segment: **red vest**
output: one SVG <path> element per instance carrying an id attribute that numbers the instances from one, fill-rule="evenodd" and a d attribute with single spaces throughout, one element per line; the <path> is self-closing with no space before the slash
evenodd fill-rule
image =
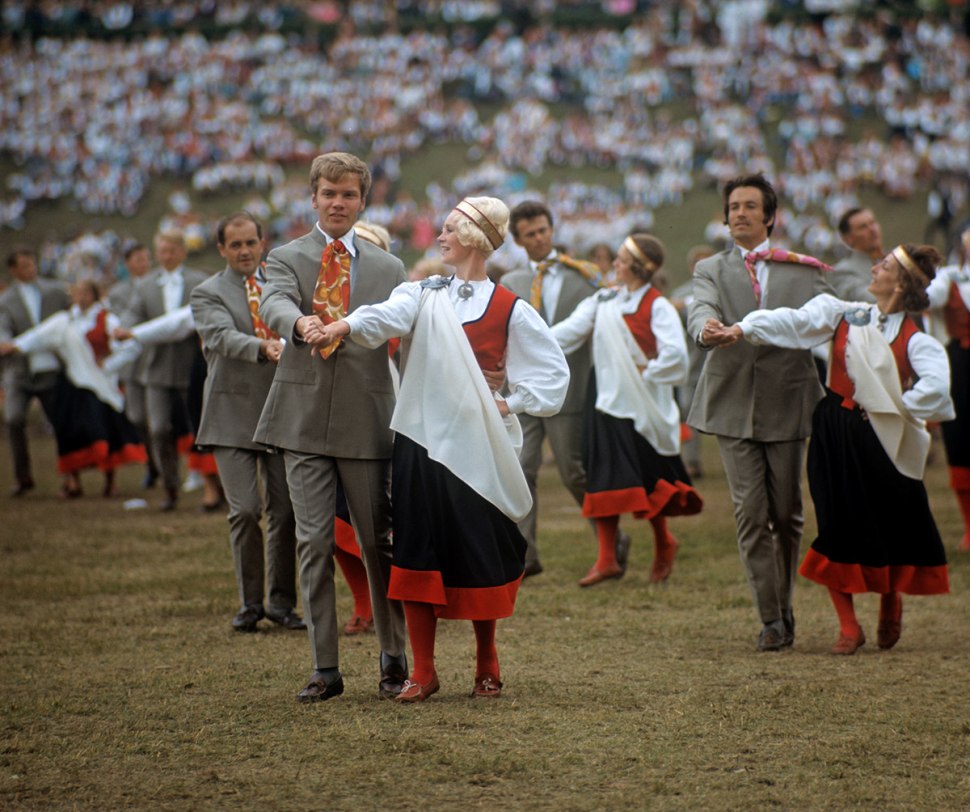
<path id="1" fill-rule="evenodd" d="M 970 349 L 970 313 L 959 291 L 957 283 L 953 282 L 950 286 L 948 299 L 944 307 L 943 314 L 944 324 L 948 336 L 959 341 L 961 347 Z"/>
<path id="2" fill-rule="evenodd" d="M 654 359 L 658 356 L 656 340 L 651 327 L 652 307 L 655 300 L 662 295 L 655 287 L 651 287 L 644 295 L 638 308 L 634 313 L 623 315 L 624 320 L 647 359 Z"/>
<path id="3" fill-rule="evenodd" d="M 107 315 L 107 311 L 103 309 L 97 315 L 94 327 L 86 333 L 86 338 L 94 353 L 98 366 L 102 365 L 103 361 L 110 353 L 109 340 L 106 323 Z"/>
<path id="4" fill-rule="evenodd" d="M 849 325 L 843 317 L 834 334 L 829 379 L 829 389 L 843 397 L 842 407 L 853 410 L 857 405 L 853 399 L 855 392 L 854 385 L 847 373 L 845 355 Z M 911 337 L 920 330 L 910 316 L 906 316 L 896 337 L 890 344 L 895 360 L 900 379 L 901 387 L 905 391 L 911 388 L 915 375 L 908 359 L 907 347 Z"/>
<path id="5" fill-rule="evenodd" d="M 503 286 L 496 285 L 486 310 L 477 320 L 464 323 L 463 328 L 481 369 L 493 370 L 504 359 L 508 340 L 508 329 L 513 307 L 519 297 Z"/>

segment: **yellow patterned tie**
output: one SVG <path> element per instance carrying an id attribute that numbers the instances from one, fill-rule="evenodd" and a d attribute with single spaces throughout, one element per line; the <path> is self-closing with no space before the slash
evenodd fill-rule
<path id="1" fill-rule="evenodd" d="M 545 274 L 554 263 L 554 260 L 544 260 L 537 263 L 535 275 L 532 282 L 530 293 L 530 301 L 533 307 L 541 314 L 542 312 L 542 287 Z"/>
<path id="2" fill-rule="evenodd" d="M 279 335 L 268 327 L 259 314 L 259 306 L 261 294 L 261 285 L 254 274 L 244 279 L 244 284 L 255 337 L 266 340 L 278 339 Z"/>
<path id="3" fill-rule="evenodd" d="M 321 266 L 313 297 L 313 313 L 320 317 L 325 325 L 339 320 L 345 316 L 349 307 L 350 287 L 350 256 L 341 240 L 334 240 L 322 251 Z M 323 359 L 327 359 L 340 345 L 342 339 L 318 351 Z"/>

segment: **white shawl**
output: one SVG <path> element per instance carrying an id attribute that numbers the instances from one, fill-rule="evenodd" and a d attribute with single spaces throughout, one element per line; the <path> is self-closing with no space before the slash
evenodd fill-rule
<path id="1" fill-rule="evenodd" d="M 907 477 L 919 480 L 923 478 L 930 444 L 930 436 L 923 421 L 913 416 L 903 402 L 898 370 L 890 345 L 879 330 L 871 323 L 864 326 L 850 326 L 845 354 L 846 370 L 855 387 L 854 399 L 866 412 L 879 441 L 899 472 Z"/>
<path id="2" fill-rule="evenodd" d="M 515 416 L 501 417 L 462 327 L 449 300 L 447 288 L 427 288 L 422 291 L 396 407 L 391 422 L 391 429 L 403 434 L 426 449 L 430 458 L 437 461 L 512 520 L 519 521 L 531 511 L 532 499 L 518 459 L 515 444 L 521 447 L 521 429 Z"/>

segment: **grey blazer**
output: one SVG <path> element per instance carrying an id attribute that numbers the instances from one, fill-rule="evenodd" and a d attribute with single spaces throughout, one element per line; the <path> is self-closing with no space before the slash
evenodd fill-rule
<path id="1" fill-rule="evenodd" d="M 840 299 L 853 302 L 874 302 L 875 298 L 867 289 L 872 280 L 870 270 L 875 263 L 865 253 L 853 250 L 851 254 L 837 263 L 834 267 L 830 280 L 836 294 Z"/>
<path id="2" fill-rule="evenodd" d="M 181 340 L 147 347 L 143 355 L 145 359 L 138 383 L 149 386 L 184 388 L 188 386 L 189 374 L 198 339 L 193 335 Z M 136 282 L 128 309 L 122 318 L 124 324 L 132 326 L 165 314 L 164 298 L 160 282 L 163 270 L 155 269 Z M 193 289 L 208 278 L 206 274 L 183 267 L 183 290 L 181 305 L 187 305 Z"/>
<path id="3" fill-rule="evenodd" d="M 389 427 L 395 401 L 386 345 L 370 351 L 346 339 L 326 361 L 310 353 L 310 348 L 293 333 L 298 318 L 312 314 L 312 299 L 326 240 L 315 226 L 309 233 L 270 252 L 266 268 L 266 279 L 259 313 L 267 324 L 287 340 L 253 439 L 264 445 L 314 454 L 355 459 L 389 459 L 392 449 L 392 433 Z M 358 250 L 349 309 L 385 301 L 395 287 L 407 278 L 401 261 L 364 240 L 355 241 Z"/>
<path id="4" fill-rule="evenodd" d="M 0 340 L 9 340 L 32 328 L 34 324 L 15 283 L 0 296 Z M 67 309 L 71 304 L 70 298 L 63 285 L 54 281 L 38 278 L 37 284 L 41 294 L 40 318 L 43 320 L 57 312 Z M 4 387 L 11 388 L 24 383 L 30 378 L 28 358 L 20 353 L 2 359 Z"/>
<path id="5" fill-rule="evenodd" d="M 227 268 L 192 289 L 190 303 L 196 328 L 201 337 L 208 370 L 204 389 L 202 417 L 196 440 L 200 445 L 260 450 L 264 447 L 254 442 L 252 438 L 275 372 L 275 365 L 260 355 L 261 340 L 254 335 L 243 276 Z"/>
<path id="6" fill-rule="evenodd" d="M 813 409 L 823 393 L 810 351 L 782 349 L 740 341 L 730 347 L 709 351 L 692 403 L 687 423 L 702 432 L 762 442 L 791 441 L 809 436 Z M 756 307 L 751 281 L 738 251 L 733 247 L 697 264 L 693 278 L 694 299 L 688 310 L 688 333 L 695 343 L 709 317 L 727 325 L 735 324 Z M 799 307 L 818 294 L 833 292 L 823 272 L 799 264 L 771 262 L 765 302 L 769 309 L 780 307 Z"/>
<path id="7" fill-rule="evenodd" d="M 587 342 L 582 346 L 566 357 L 571 376 L 564 404 L 559 414 L 583 414 L 590 371 L 592 366 L 592 354 L 591 342 Z M 559 263 L 559 268 L 563 275 L 563 284 L 554 314 L 550 325 L 554 325 L 568 317 L 581 301 L 596 292 L 597 288 L 578 272 Z M 531 301 L 531 287 L 534 275 L 530 268 L 508 272 L 501 277 L 501 284 L 507 287 L 527 302 Z M 544 313 L 539 313 L 547 320 Z"/>

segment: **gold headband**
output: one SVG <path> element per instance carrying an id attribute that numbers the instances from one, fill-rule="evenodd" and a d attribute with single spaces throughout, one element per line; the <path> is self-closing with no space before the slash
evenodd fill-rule
<path id="1" fill-rule="evenodd" d="M 928 276 L 920 269 L 905 250 L 902 245 L 899 245 L 892 250 L 891 254 L 897 261 L 904 270 L 914 275 L 921 284 L 925 287 L 930 283 Z"/>
<path id="2" fill-rule="evenodd" d="M 455 205 L 455 210 L 462 214 L 474 223 L 485 235 L 493 249 L 498 249 L 504 242 L 503 238 L 498 228 L 476 207 L 467 200 L 469 199 L 464 199 Z"/>
<path id="3" fill-rule="evenodd" d="M 627 236 L 621 246 L 625 248 L 649 271 L 655 271 L 657 266 L 644 255 L 642 251 L 631 236 Z"/>

